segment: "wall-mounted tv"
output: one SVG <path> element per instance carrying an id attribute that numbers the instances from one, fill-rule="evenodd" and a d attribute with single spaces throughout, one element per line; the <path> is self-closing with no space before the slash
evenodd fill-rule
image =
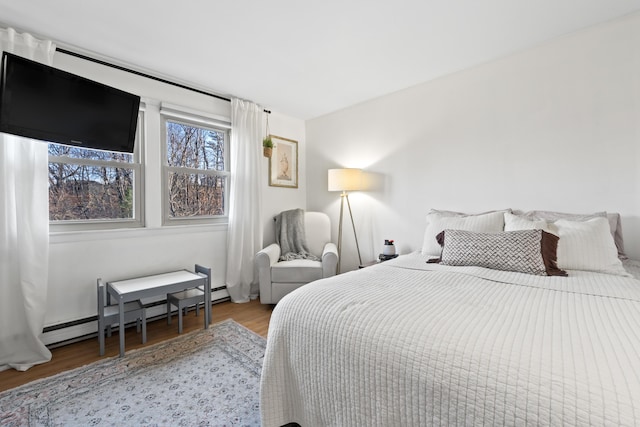
<path id="1" fill-rule="evenodd" d="M 106 85 L 9 53 L 3 52 L 0 82 L 0 132 L 68 145 L 119 152 L 133 152 L 140 101 L 140 97 Z"/>

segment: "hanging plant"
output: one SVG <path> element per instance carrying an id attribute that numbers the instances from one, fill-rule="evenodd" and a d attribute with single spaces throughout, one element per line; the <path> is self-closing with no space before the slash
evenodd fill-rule
<path id="1" fill-rule="evenodd" d="M 266 122 L 266 135 L 263 139 L 262 144 L 263 142 L 263 155 L 268 158 L 272 157 L 272 152 L 274 145 L 269 132 L 269 116 L 267 113 Z"/>
<path id="2" fill-rule="evenodd" d="M 272 155 L 273 146 L 274 146 L 273 142 L 269 134 L 268 136 L 263 139 L 263 152 L 264 156 L 270 158 Z"/>

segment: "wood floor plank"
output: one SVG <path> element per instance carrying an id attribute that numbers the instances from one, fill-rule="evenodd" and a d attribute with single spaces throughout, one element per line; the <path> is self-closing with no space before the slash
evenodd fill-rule
<path id="1" fill-rule="evenodd" d="M 118 333 L 114 332 L 111 337 L 107 337 L 105 343 L 105 356 L 100 357 L 97 337 L 52 349 L 52 361 L 35 366 L 25 372 L 21 372 L 11 369 L 0 372 L 0 391 L 10 389 L 35 380 L 48 377 L 64 371 L 82 366 L 99 360 L 105 357 L 111 357 L 119 355 L 119 344 Z M 266 338 L 273 305 L 262 305 L 257 299 L 243 304 L 237 304 L 230 302 L 224 302 L 212 305 L 212 322 L 216 323 L 230 318 L 258 334 Z M 140 336 L 133 327 L 126 330 L 126 350 L 145 347 L 179 336 L 178 331 L 177 315 L 174 314 L 172 324 L 167 326 L 166 317 L 147 323 L 147 343 L 143 345 Z M 202 328 L 202 317 L 205 311 L 200 309 L 200 316 L 196 318 L 195 311 L 191 310 L 184 318 L 183 333 L 194 331 Z"/>

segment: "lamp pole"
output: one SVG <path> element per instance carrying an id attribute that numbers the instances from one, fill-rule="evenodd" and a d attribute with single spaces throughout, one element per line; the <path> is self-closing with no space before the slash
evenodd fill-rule
<path id="1" fill-rule="evenodd" d="M 344 168 L 340 169 L 328 169 L 328 191 L 341 191 L 341 198 L 339 224 L 338 237 L 338 263 L 336 267 L 336 274 L 340 274 L 342 258 L 342 233 L 344 210 L 344 203 L 346 199 L 355 239 L 359 262 L 362 264 L 362 261 L 352 212 L 347 191 L 351 190 L 355 191 L 363 189 L 362 169 L 353 168 Z"/>
<path id="2" fill-rule="evenodd" d="M 336 272 L 336 274 L 340 274 L 342 257 L 341 253 L 342 245 L 342 228 L 343 220 L 344 200 L 346 196 L 348 198 L 346 191 L 342 191 L 341 196 L 340 214 L 339 219 L 338 243 L 338 262 Z"/>
<path id="3" fill-rule="evenodd" d="M 338 238 L 338 261 L 337 272 L 339 275 L 341 264 L 342 258 L 341 254 L 342 242 L 342 228 L 343 220 L 344 202 L 346 198 L 346 200 L 353 229 L 356 246 L 357 251 L 360 265 L 362 264 L 361 255 L 354 221 L 347 191 L 343 191 L 341 194 L 341 199 L 340 216 Z"/>

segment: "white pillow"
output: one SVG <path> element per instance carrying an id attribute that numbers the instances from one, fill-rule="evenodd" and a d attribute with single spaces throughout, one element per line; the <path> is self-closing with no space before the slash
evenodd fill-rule
<path id="1" fill-rule="evenodd" d="M 607 217 L 612 235 L 618 251 L 619 258 L 624 259 L 628 258 L 625 256 L 623 237 L 621 227 L 621 219 L 619 213 L 608 213 L 605 211 L 588 214 L 576 214 L 553 211 L 546 211 L 536 210 L 527 212 L 515 211 L 513 212 L 519 216 L 533 220 L 543 220 L 547 221 L 550 227 L 549 232 L 553 232 L 553 223 L 559 219 L 563 219 L 573 221 L 584 221 L 599 217 Z"/>
<path id="2" fill-rule="evenodd" d="M 505 226 L 504 227 L 504 231 L 514 231 L 536 229 L 543 229 L 541 230 L 549 231 L 548 223 L 544 220 L 533 220 L 525 218 L 524 217 L 507 212 L 505 212 L 504 215 Z"/>
<path id="3" fill-rule="evenodd" d="M 446 229 L 451 229 L 468 231 L 489 233 L 502 232 L 504 228 L 504 218 L 503 211 L 500 211 L 483 214 L 466 216 L 462 217 L 458 216 L 450 216 L 437 212 L 432 212 L 427 215 L 427 225 L 424 237 L 422 251 L 422 255 L 439 256 L 441 252 L 441 247 L 436 240 L 436 236 L 442 231 Z"/>
<path id="4" fill-rule="evenodd" d="M 579 221 L 559 220 L 555 221 L 556 230 L 559 237 L 557 252 L 558 268 L 563 269 L 592 271 L 620 275 L 628 275 L 619 258 L 614 240 L 611 234 L 608 220 L 604 216 L 586 221 Z"/>

